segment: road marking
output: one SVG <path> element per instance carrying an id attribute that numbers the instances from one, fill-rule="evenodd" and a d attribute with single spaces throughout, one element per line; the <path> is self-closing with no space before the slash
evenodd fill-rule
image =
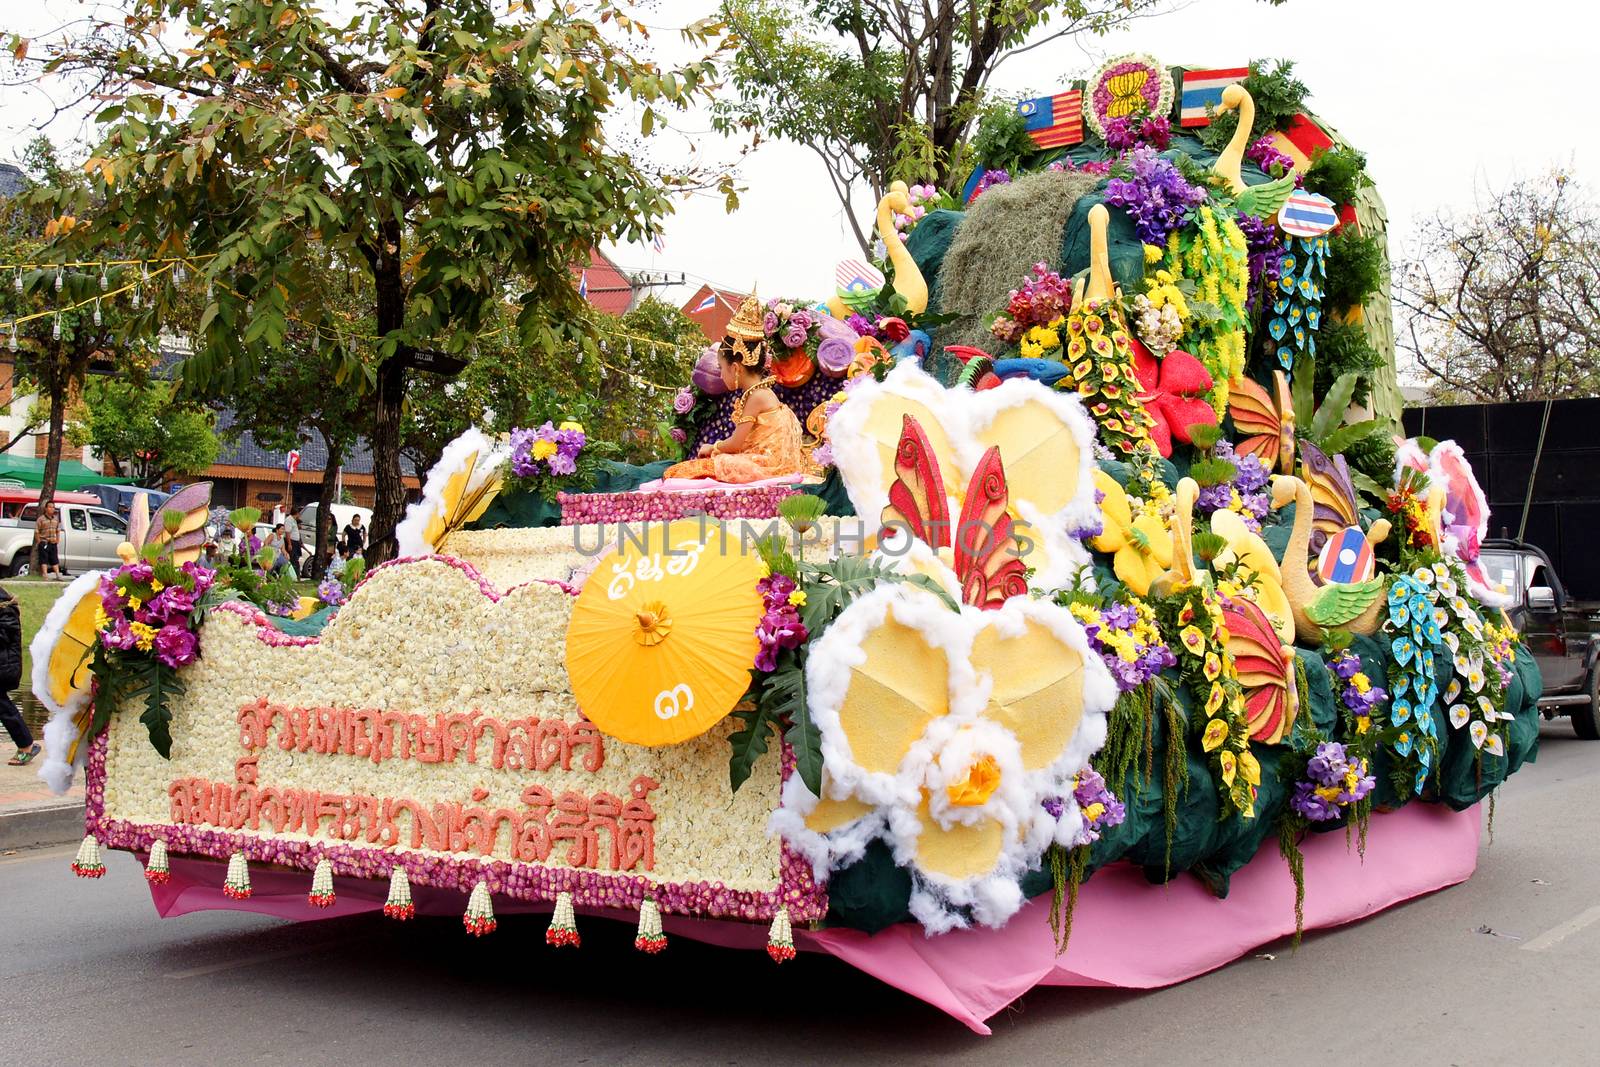
<path id="1" fill-rule="evenodd" d="M 1519 947 L 1524 950 L 1539 951 L 1549 949 L 1594 923 L 1600 920 L 1600 905 L 1596 905 L 1580 913 L 1570 920 L 1557 926 Z"/>
<path id="2" fill-rule="evenodd" d="M 169 979 L 187 979 L 309 954 L 339 947 L 363 939 L 353 938 L 341 938 L 297 947 L 232 959 L 214 964 L 168 973 L 163 976 Z"/>

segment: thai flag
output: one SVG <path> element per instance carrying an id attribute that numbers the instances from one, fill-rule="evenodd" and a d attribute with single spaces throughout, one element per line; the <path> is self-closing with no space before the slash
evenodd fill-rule
<path id="1" fill-rule="evenodd" d="M 300 450 L 296 449 L 288 452 L 286 458 L 286 467 L 287 473 L 291 476 L 297 472 L 300 465 L 302 456 Z"/>
<path id="2" fill-rule="evenodd" d="M 664 252 L 665 248 L 665 241 L 663 235 L 657 234 L 652 241 L 652 247 L 655 253 L 660 254 Z"/>
<path id="3" fill-rule="evenodd" d="M 1327 232 L 1339 223 L 1340 217 L 1336 207 L 1328 197 L 1319 194 L 1302 191 L 1297 191 L 1289 196 L 1279 213 L 1279 225 L 1286 233 L 1301 237 L 1315 237 Z"/>
<path id="4" fill-rule="evenodd" d="M 1017 112 L 1024 120 L 1029 135 L 1040 148 L 1051 148 L 1080 143 L 1083 139 L 1083 98 L 1081 90 L 1071 90 L 1053 95 L 1024 101 L 1017 105 Z"/>
<path id="5" fill-rule="evenodd" d="M 578 293 L 581 298 L 587 298 L 588 293 L 587 272 L 585 270 L 581 272 L 580 281 L 578 288 Z"/>
<path id="6" fill-rule="evenodd" d="M 861 260 L 847 259 L 837 263 L 835 277 L 837 290 L 843 292 L 852 292 L 879 289 L 884 285 L 884 275 L 874 267 Z"/>
<path id="7" fill-rule="evenodd" d="M 1218 70 L 1196 70 L 1184 71 L 1180 104 L 1180 125 L 1184 127 L 1208 126 L 1211 120 L 1207 112 L 1208 105 L 1214 110 L 1220 107 L 1222 91 L 1227 85 L 1244 80 L 1249 74 L 1248 67 Z"/>
<path id="8" fill-rule="evenodd" d="M 1326 583 L 1357 583 L 1369 580 L 1374 575 L 1374 561 L 1372 547 L 1365 535 L 1358 526 L 1349 526 L 1327 542 L 1319 556 L 1318 575 Z"/>
<path id="9" fill-rule="evenodd" d="M 692 309 L 691 313 L 697 313 L 709 310 L 716 306 L 717 300 L 717 295 L 714 290 Z"/>

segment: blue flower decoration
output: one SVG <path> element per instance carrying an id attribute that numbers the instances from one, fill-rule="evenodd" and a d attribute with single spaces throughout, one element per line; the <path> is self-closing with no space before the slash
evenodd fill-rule
<path id="1" fill-rule="evenodd" d="M 1396 699 L 1391 706 L 1391 720 L 1393 724 L 1398 725 L 1405 723 L 1411 718 L 1413 707 L 1410 702 L 1402 699 Z"/>
<path id="2" fill-rule="evenodd" d="M 1402 756 L 1409 756 L 1413 747 L 1413 740 L 1410 732 L 1402 732 L 1396 741 L 1394 747 L 1396 752 Z"/>
<path id="3" fill-rule="evenodd" d="M 1397 663 L 1403 666 L 1409 664 L 1415 655 L 1416 651 L 1415 647 L 1410 639 L 1403 637 L 1395 639 L 1392 643 L 1392 650 Z"/>
<path id="4" fill-rule="evenodd" d="M 1425 768 L 1418 771 L 1415 782 L 1414 793 L 1421 795 L 1428 776 L 1428 770 Z"/>
<path id="5" fill-rule="evenodd" d="M 1389 616 L 1391 624 L 1397 627 L 1406 625 L 1410 620 L 1410 612 L 1406 605 L 1402 602 L 1391 600 L 1389 607 Z"/>
<path id="6" fill-rule="evenodd" d="M 1410 675 L 1402 674 L 1392 686 L 1392 695 L 1397 698 L 1405 694 L 1409 691 L 1411 683 Z"/>

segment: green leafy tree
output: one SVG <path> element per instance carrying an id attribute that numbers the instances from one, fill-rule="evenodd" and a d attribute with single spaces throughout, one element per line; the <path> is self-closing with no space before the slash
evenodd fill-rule
<path id="1" fill-rule="evenodd" d="M 138 337 L 127 338 L 125 305 L 115 297 L 100 298 L 101 292 L 112 293 L 133 281 L 134 272 L 125 266 L 101 271 L 32 269 L 14 271 L 0 287 L 0 320 L 11 321 L 37 315 L 0 338 L 12 360 L 14 393 L 36 392 L 38 401 L 30 411 L 29 426 L 9 443 L 8 448 L 27 442 L 42 429 L 47 442 L 39 501 L 50 501 L 56 488 L 69 413 L 77 404 L 90 369 L 107 370 L 149 366 L 157 356 L 155 346 Z M 0 201 L 0 260 L 17 263 L 47 260 L 55 243 L 71 234 L 76 221 L 53 218 L 34 201 L 63 189 L 83 189 L 83 177 L 62 167 L 50 142 L 41 138 L 29 145 L 23 161 L 31 188 L 21 196 Z"/>
<path id="2" fill-rule="evenodd" d="M 142 374 L 92 378 L 85 387 L 79 420 L 68 429 L 69 437 L 75 444 L 91 446 L 123 469 L 142 486 L 161 487 L 168 479 L 198 473 L 215 462 L 220 446 L 210 413 L 179 398 L 174 383 Z"/>
<path id="3" fill-rule="evenodd" d="M 721 14 L 739 45 L 730 66 L 732 97 L 716 105 L 717 126 L 726 132 L 749 131 L 805 145 L 818 155 L 863 251 L 870 247 L 871 221 L 856 218 L 854 196 L 865 185 L 876 203 L 891 180 L 934 181 L 946 187 L 963 177 L 967 142 L 985 102 L 986 85 L 995 71 L 1013 57 L 1063 37 L 1102 35 L 1161 6 L 1158 0 L 934 0 L 921 4 L 901 4 L 878 0 L 725 0 Z"/>
<path id="4" fill-rule="evenodd" d="M 670 209 L 672 193 L 710 181 L 705 174 L 660 173 L 611 144 L 604 123 L 626 101 L 649 136 L 664 115 L 708 92 L 715 69 L 701 56 L 669 70 L 641 56 L 649 31 L 609 0 L 543 5 L 487 0 L 350 0 L 328 14 L 301 0 L 129 0 L 117 19 L 90 23 L 32 50 L 49 69 L 113 103 L 99 112 L 100 141 L 86 166 L 107 203 L 80 235 L 87 246 L 114 242 L 205 259 L 208 298 L 183 373 L 184 387 L 210 393 L 243 387 L 280 351 L 296 319 L 331 337 L 334 317 L 310 264 L 336 262 L 361 269 L 371 296 L 377 359 L 365 404 L 377 486 L 372 557 L 386 557 L 405 500 L 400 465 L 402 408 L 419 348 L 466 354 L 514 279 L 520 310 L 515 322 L 522 343 L 552 352 L 588 341 L 567 267 L 601 240 L 641 240 Z M 681 31 L 690 49 L 703 52 L 715 43 L 716 25 L 705 19 Z M 57 200 L 65 212 L 78 197 Z"/>

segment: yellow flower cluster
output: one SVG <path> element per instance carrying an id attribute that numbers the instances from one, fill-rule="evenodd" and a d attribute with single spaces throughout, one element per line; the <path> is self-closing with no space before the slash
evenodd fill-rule
<path id="1" fill-rule="evenodd" d="M 1167 262 L 1182 268 L 1183 275 L 1194 280 L 1197 300 L 1220 310 L 1220 316 L 1199 332 L 1191 327 L 1190 348 L 1212 374 L 1215 385 L 1211 400 L 1219 416 L 1226 412 L 1230 382 L 1243 375 L 1245 360 L 1245 331 L 1248 284 L 1248 242 L 1234 220 L 1226 215 L 1220 216 L 1208 206 L 1198 210 L 1198 233 L 1184 249 L 1176 231 L 1170 236 L 1166 252 Z"/>
<path id="2" fill-rule="evenodd" d="M 1098 610 L 1085 604 L 1075 602 L 1068 607 L 1071 614 L 1081 622 L 1087 624 L 1092 623 L 1100 625 L 1097 639 L 1105 646 L 1113 650 L 1123 662 L 1132 663 L 1137 661 L 1146 647 L 1164 642 L 1154 612 L 1148 601 L 1142 598 L 1134 598 L 1131 604 L 1136 614 L 1135 624 L 1128 630 L 1115 630 L 1104 627 Z"/>
<path id="3" fill-rule="evenodd" d="M 1048 353 L 1061 347 L 1060 331 L 1064 321 L 1064 316 L 1058 316 L 1047 325 L 1037 325 L 1031 328 L 1024 334 L 1019 343 L 1021 357 L 1033 359 L 1042 358 Z"/>
<path id="4" fill-rule="evenodd" d="M 1158 309 L 1171 305 L 1176 311 L 1180 319 L 1188 319 L 1191 313 L 1183 293 L 1178 286 L 1178 277 L 1166 269 L 1158 269 L 1146 277 L 1146 294 L 1152 307 Z"/>

